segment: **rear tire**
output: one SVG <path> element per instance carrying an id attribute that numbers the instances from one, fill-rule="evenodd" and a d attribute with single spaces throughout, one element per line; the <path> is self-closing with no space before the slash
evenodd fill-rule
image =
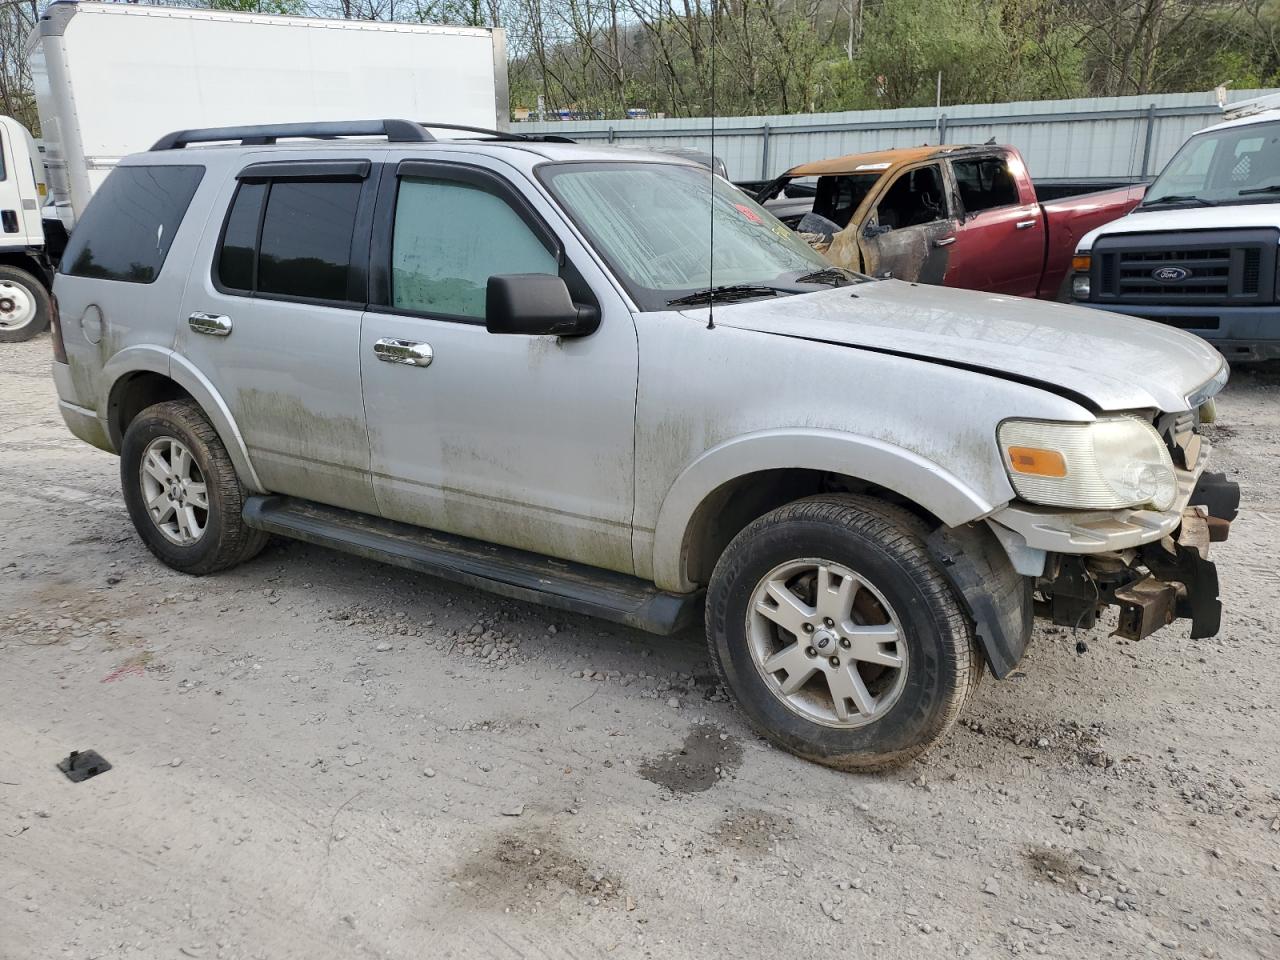
<path id="1" fill-rule="evenodd" d="M 120 459 L 123 496 L 136 529 L 151 552 L 167 565 L 186 573 L 201 575 L 225 569 L 250 559 L 264 548 L 269 535 L 245 525 L 242 514 L 246 494 L 224 445 L 198 405 L 190 400 L 174 400 L 147 407 L 130 423 L 124 435 Z"/>
<path id="2" fill-rule="evenodd" d="M 871 497 L 839 494 L 811 497 L 782 507 L 754 521 L 731 542 L 717 564 L 709 585 L 706 619 L 711 658 L 746 715 L 765 737 L 798 756 L 842 770 L 877 770 L 899 765 L 919 756 L 948 733 L 983 676 L 984 664 L 970 623 L 952 589 L 925 549 L 926 526 L 911 513 Z"/>
<path id="3" fill-rule="evenodd" d="M 48 328 L 51 314 L 51 300 L 49 292 L 36 276 L 26 270 L 8 265 L 0 265 L 0 342 L 19 342 L 31 339 Z"/>

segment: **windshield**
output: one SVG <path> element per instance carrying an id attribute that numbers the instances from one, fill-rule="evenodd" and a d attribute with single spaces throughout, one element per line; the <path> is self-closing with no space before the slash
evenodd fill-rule
<path id="1" fill-rule="evenodd" d="M 539 176 L 612 267 L 642 310 L 664 310 L 671 300 L 714 286 L 795 284 L 797 277 L 833 268 L 831 263 L 735 186 L 694 166 L 640 162 L 554 163 L 539 168 Z M 711 264 L 713 218 L 714 222 L 714 271 Z"/>
<path id="2" fill-rule="evenodd" d="M 1179 150 L 1147 192 L 1142 207 L 1174 205 L 1223 204 L 1258 202 L 1276 202 L 1280 197 L 1280 121 L 1235 127 L 1193 136 Z"/>

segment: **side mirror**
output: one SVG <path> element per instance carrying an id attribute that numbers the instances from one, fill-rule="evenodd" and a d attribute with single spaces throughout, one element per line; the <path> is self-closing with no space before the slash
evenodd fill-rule
<path id="1" fill-rule="evenodd" d="M 486 328 L 489 333 L 575 337 L 591 334 L 599 327 L 599 310 L 594 306 L 574 304 L 563 278 L 547 274 L 513 274 L 490 276 L 486 290 Z"/>
<path id="2" fill-rule="evenodd" d="M 869 224 L 864 227 L 862 234 L 866 239 L 874 238 L 890 232 L 893 228 L 887 225 L 873 224 Z"/>

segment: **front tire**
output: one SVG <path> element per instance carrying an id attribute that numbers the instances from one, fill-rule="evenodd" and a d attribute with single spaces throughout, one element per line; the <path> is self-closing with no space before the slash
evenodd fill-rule
<path id="1" fill-rule="evenodd" d="M 947 734 L 982 677 L 984 666 L 968 617 L 923 544 L 928 530 L 916 516 L 872 497 L 838 494 L 811 497 L 782 507 L 754 521 L 731 542 L 716 566 L 708 591 L 707 632 L 712 660 L 749 719 L 766 738 L 801 757 L 843 770 L 874 770 L 899 765 L 919 756 Z"/>
<path id="2" fill-rule="evenodd" d="M 0 265 L 0 342 L 19 342 L 31 339 L 49 327 L 51 312 L 51 301 L 49 291 L 33 274 L 23 269 L 7 265 Z"/>
<path id="3" fill-rule="evenodd" d="M 202 575 L 230 567 L 252 558 L 267 544 L 267 534 L 247 527 L 241 516 L 246 495 L 224 445 L 198 405 L 188 399 L 160 403 L 144 409 L 128 426 L 121 448 L 121 476 L 124 499 L 135 528 L 151 552 L 167 565 L 185 573 Z"/>

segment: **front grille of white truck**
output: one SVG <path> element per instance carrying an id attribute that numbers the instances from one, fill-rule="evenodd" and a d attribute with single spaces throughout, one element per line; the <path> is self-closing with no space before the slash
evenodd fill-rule
<path id="1" fill-rule="evenodd" d="M 1095 278 L 1092 299 L 1098 303 L 1206 306 L 1245 306 L 1275 302 L 1276 296 L 1277 246 L 1280 230 L 1264 229 L 1118 235 L 1100 238 L 1094 250 Z"/>

